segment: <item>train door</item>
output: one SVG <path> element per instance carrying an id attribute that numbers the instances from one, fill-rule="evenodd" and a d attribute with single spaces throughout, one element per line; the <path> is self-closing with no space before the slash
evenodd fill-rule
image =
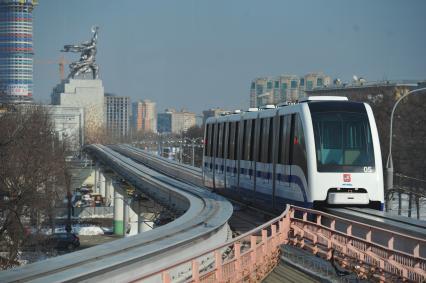
<path id="1" fill-rule="evenodd" d="M 254 177 L 254 163 L 253 154 L 254 142 L 255 120 L 253 119 L 247 119 L 241 121 L 241 127 L 243 127 L 243 131 L 241 141 L 241 153 L 239 162 L 240 164 L 239 182 L 238 185 L 240 189 L 241 193 L 240 195 L 243 200 L 250 201 L 251 197 L 248 200 L 247 196 L 251 196 L 253 191 Z"/>
<path id="2" fill-rule="evenodd" d="M 291 192 L 290 197 L 297 203 L 301 205 L 306 205 L 307 198 L 306 194 L 307 186 L 307 170 L 306 149 L 304 133 L 302 122 L 300 118 L 299 114 L 292 114 L 291 130 L 290 143 L 290 158 L 291 170 L 290 174 L 291 178 Z"/>
<path id="3" fill-rule="evenodd" d="M 261 203 L 262 207 L 264 206 L 271 207 L 273 193 L 272 188 L 273 187 L 272 182 L 273 178 L 272 177 L 273 165 L 272 160 L 273 148 L 273 117 L 266 117 L 261 119 L 261 132 L 259 142 L 259 156 L 257 166 L 257 171 L 258 171 L 256 183 L 256 189 L 258 194 L 257 199 Z"/>
<path id="4" fill-rule="evenodd" d="M 237 148 L 236 152 L 237 172 L 237 178 L 236 182 L 237 194 L 239 194 L 240 196 L 241 190 L 240 184 L 241 172 L 241 162 L 243 154 L 244 148 L 243 144 L 245 132 L 246 130 L 246 121 L 240 120 L 238 123 L 237 141 L 236 142 Z"/>
<path id="5" fill-rule="evenodd" d="M 216 160 L 217 150 L 217 146 L 218 128 L 218 124 L 216 123 L 211 126 L 213 126 L 212 135 L 212 151 L 213 169 L 213 189 L 216 189 L 216 177 L 217 165 Z"/>
<path id="6" fill-rule="evenodd" d="M 284 209 L 286 204 L 289 203 L 289 193 L 291 188 L 290 177 L 291 168 L 289 159 L 290 147 L 291 119 L 291 115 L 282 115 L 278 117 L 277 146 L 277 151 L 275 170 L 275 192 L 274 196 L 275 206 L 278 210 Z"/>
<path id="7" fill-rule="evenodd" d="M 212 156 L 211 152 L 212 144 L 212 125 L 214 124 L 207 124 L 206 127 L 206 136 L 205 140 L 204 157 L 204 175 L 206 187 L 207 186 L 212 188 L 213 187 L 212 168 L 213 168 L 212 161 Z"/>
<path id="8" fill-rule="evenodd" d="M 276 175 L 277 170 L 276 166 L 278 161 L 278 143 L 280 124 L 280 120 L 277 112 L 275 117 L 273 119 L 273 126 L 272 145 L 271 152 L 269 152 L 271 161 L 272 161 L 272 208 L 275 212 L 277 206 L 276 202 L 275 202 L 276 190 L 276 181 L 277 173 Z"/>
<path id="9" fill-rule="evenodd" d="M 223 122 L 218 124 L 218 132 L 217 139 L 218 143 L 217 150 L 216 162 L 217 166 L 216 175 L 216 179 L 215 184 L 217 189 L 223 189 L 224 187 L 224 165 L 223 150 L 224 130 L 224 124 Z"/>
<path id="10" fill-rule="evenodd" d="M 258 186 L 262 184 L 261 173 L 261 165 L 260 167 L 261 159 L 260 161 L 262 141 L 261 135 L 262 123 L 263 125 L 262 119 L 258 117 L 255 121 L 254 145 L 253 154 L 254 165 L 253 172 L 254 177 L 253 182 L 253 188 L 252 201 L 254 204 L 259 203 L 258 197 L 260 187 Z"/>
<path id="11" fill-rule="evenodd" d="M 230 188 L 230 162 L 229 158 L 230 156 L 230 129 L 231 124 L 230 122 L 226 122 L 225 125 L 225 140 L 224 165 L 224 172 L 225 188 L 226 190 Z"/>
<path id="12" fill-rule="evenodd" d="M 236 122 L 231 122 L 230 132 L 229 165 L 229 187 L 234 191 L 231 193 L 235 194 L 235 191 L 237 187 L 237 159 L 236 157 L 237 153 L 238 137 L 239 125 L 240 121 L 234 121 Z"/>

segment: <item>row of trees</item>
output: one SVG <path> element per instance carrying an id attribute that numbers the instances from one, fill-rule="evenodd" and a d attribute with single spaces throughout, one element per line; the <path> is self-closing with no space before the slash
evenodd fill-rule
<path id="1" fill-rule="evenodd" d="M 63 197 L 70 180 L 66 168 L 63 143 L 58 140 L 54 133 L 52 124 L 48 114 L 44 108 L 36 106 L 17 108 L 0 113 L 0 242 L 1 251 L 0 268 L 4 269 L 16 265 L 19 252 L 29 244 L 29 240 L 45 225 L 54 222 L 54 207 Z"/>

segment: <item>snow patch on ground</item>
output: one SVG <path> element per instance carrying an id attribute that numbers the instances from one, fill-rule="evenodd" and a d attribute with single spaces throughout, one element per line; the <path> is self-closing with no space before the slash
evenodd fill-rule
<path id="1" fill-rule="evenodd" d="M 113 229 L 111 228 L 113 227 L 102 227 L 94 225 L 77 224 L 72 226 L 72 233 L 74 233 L 78 235 L 97 235 L 112 234 Z M 56 227 L 55 228 L 55 233 L 66 233 L 65 226 L 58 226 Z M 40 230 L 40 233 L 46 235 L 51 235 L 52 233 L 52 229 L 48 228 L 44 228 Z M 36 230 L 31 228 L 31 232 L 35 234 Z"/>

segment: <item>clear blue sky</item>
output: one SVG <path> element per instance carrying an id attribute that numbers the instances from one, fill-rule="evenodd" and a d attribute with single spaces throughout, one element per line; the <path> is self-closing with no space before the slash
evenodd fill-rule
<path id="1" fill-rule="evenodd" d="M 58 60 L 62 54 L 58 51 L 66 44 L 77 43 L 91 39 L 90 26 L 100 25 L 97 59 L 105 90 L 123 96 L 130 96 L 132 100 L 149 99 L 156 101 L 160 113 L 167 107 L 182 108 L 197 112 L 213 107 L 221 107 L 232 109 L 248 107 L 250 82 L 254 77 L 284 74 L 302 75 L 312 71 L 322 71 L 331 76 L 347 81 L 355 74 L 369 80 L 426 79 L 426 0 L 399 1 L 385 0 L 330 1 L 308 0 L 292 1 L 202 0 L 142 1 L 138 0 L 41 0 L 39 5 L 34 11 L 34 28 L 35 58 L 39 63 L 35 63 L 35 100 L 49 102 L 51 90 L 59 82 L 58 65 L 41 63 L 48 60 Z M 77 59 L 78 55 L 67 54 L 67 59 Z"/>

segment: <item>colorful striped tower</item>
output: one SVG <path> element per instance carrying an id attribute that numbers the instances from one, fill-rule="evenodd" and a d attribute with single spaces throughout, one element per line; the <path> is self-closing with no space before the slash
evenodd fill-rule
<path id="1" fill-rule="evenodd" d="M 34 7 L 38 4 L 38 0 L 0 0 L 0 101 L 5 102 L 30 101 L 32 96 L 33 90 L 33 23 L 32 12 Z"/>

